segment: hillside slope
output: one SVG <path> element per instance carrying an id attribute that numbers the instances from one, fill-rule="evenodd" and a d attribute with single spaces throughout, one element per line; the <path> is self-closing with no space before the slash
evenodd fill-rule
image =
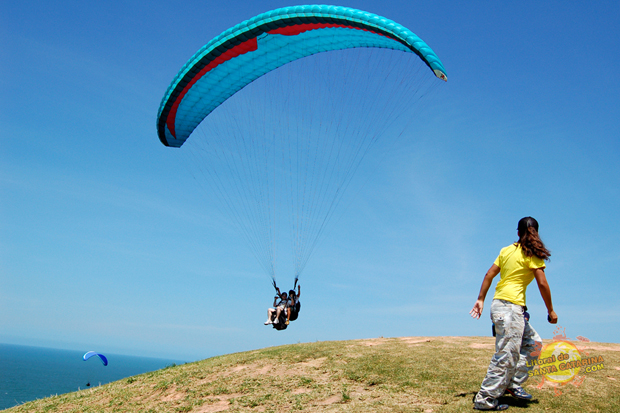
<path id="1" fill-rule="evenodd" d="M 341 412 L 473 412 L 471 399 L 479 387 L 493 352 L 494 342 L 493 337 L 406 337 L 332 342 L 303 343 L 220 356 L 125 379 L 99 387 L 35 401 L 5 411 L 10 412 L 179 412 Z M 538 399 L 528 404 L 504 396 L 501 401 L 512 405 L 511 411 L 544 412 L 579 412 L 620 411 L 620 344 L 588 343 L 588 352 L 603 357 L 605 366 L 602 370 L 582 375 L 584 379 L 580 386 L 569 385 L 556 388 L 545 382 L 539 390 L 540 377 L 529 380 L 527 388 Z"/>

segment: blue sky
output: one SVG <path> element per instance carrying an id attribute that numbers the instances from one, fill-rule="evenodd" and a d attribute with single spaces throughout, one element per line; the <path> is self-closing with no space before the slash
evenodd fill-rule
<path id="1" fill-rule="evenodd" d="M 222 31 L 261 12 L 296 3 L 280 1 L 90 2 L 9 2 L 0 13 L 0 122 L 3 137 L 0 152 L 0 342 L 191 360 L 227 353 L 290 343 L 394 336 L 489 336 L 489 295 L 481 321 L 469 317 L 484 274 L 502 247 L 516 240 L 516 222 L 527 214 L 539 219 L 541 236 L 553 253 L 547 273 L 559 322 L 569 337 L 584 336 L 594 341 L 620 343 L 620 320 L 618 268 L 620 263 L 620 176 L 619 77 L 620 41 L 616 28 L 620 7 L 617 2 L 421 2 L 383 1 L 335 3 L 386 16 L 411 29 L 432 47 L 446 67 L 449 81 L 439 86 L 414 138 L 383 164 L 315 252 L 301 278 L 303 312 L 287 331 L 277 332 L 262 324 L 273 293 L 268 279 L 240 236 L 199 189 L 174 149 L 164 147 L 157 138 L 155 120 L 161 98 L 178 69 L 204 44 Z M 543 338 L 552 338 L 554 327 L 545 322 L 545 307 L 534 283 L 527 292 L 532 322 Z"/>

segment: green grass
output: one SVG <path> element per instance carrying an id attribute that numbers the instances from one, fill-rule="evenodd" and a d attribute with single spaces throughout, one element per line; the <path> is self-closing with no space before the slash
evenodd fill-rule
<path id="1" fill-rule="evenodd" d="M 478 390 L 493 352 L 493 337 L 432 337 L 428 338 L 397 338 L 296 344 L 216 357 L 189 364 L 168 367 L 158 371 L 128 378 L 102 386 L 27 403 L 6 411 L 15 412 L 294 412 L 473 412 L 471 399 Z M 556 395 L 553 387 L 546 384 L 538 390 L 539 379 L 530 380 L 525 388 L 535 396 L 535 401 L 526 403 L 505 396 L 500 400 L 511 405 L 510 411 L 537 412 L 601 412 L 620 411 L 620 345 L 589 343 L 593 349 L 589 352 L 605 357 L 605 369 L 584 375 L 586 380 L 578 387 L 568 385 L 560 388 L 562 394 Z"/>

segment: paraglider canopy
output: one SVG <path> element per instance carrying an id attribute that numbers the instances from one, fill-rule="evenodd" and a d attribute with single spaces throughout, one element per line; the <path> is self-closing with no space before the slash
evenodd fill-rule
<path id="1" fill-rule="evenodd" d="M 89 351 L 83 355 L 83 360 L 86 361 L 92 357 L 94 356 L 98 356 L 104 366 L 106 366 L 108 365 L 108 361 L 106 357 L 102 354 L 97 353 L 93 351 Z"/>
<path id="2" fill-rule="evenodd" d="M 346 7 L 322 5 L 306 5 L 281 8 L 258 15 L 222 33 L 199 50 L 184 66 L 174 79 L 161 102 L 157 122 L 158 136 L 165 146 L 180 147 L 203 119 L 224 101 L 251 82 L 274 69 L 298 59 L 323 52 L 361 47 L 382 48 L 415 53 L 433 72 L 435 76 L 445 81 L 448 77 L 442 63 L 429 46 L 410 30 L 382 16 Z M 287 52 L 287 45 L 295 45 L 295 53 Z"/>

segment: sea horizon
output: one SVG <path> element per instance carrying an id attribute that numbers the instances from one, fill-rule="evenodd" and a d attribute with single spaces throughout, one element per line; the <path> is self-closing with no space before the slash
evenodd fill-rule
<path id="1" fill-rule="evenodd" d="M 173 365 L 183 364 L 185 361 L 170 359 L 124 355 L 104 352 L 100 349 L 71 350 L 6 343 L 0 343 L 0 411 L 30 401 L 86 389 L 102 385 L 129 377 L 161 369 Z M 98 351 L 105 355 L 108 364 L 104 365 L 97 356 L 84 361 L 82 357 L 88 351 Z"/>

